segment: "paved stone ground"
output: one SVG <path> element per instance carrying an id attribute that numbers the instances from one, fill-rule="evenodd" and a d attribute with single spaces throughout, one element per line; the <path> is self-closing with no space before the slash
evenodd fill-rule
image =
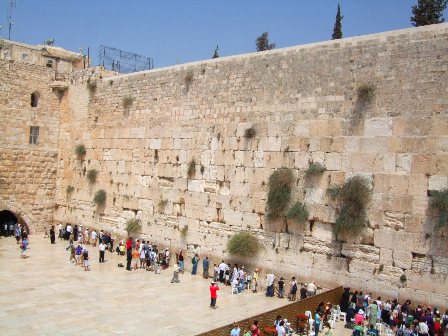
<path id="1" fill-rule="evenodd" d="M 20 249 L 13 238 L 0 238 L 0 335 L 142 335 L 192 335 L 281 306 L 288 303 L 287 299 L 267 298 L 261 293 L 254 294 L 247 292 L 240 295 L 232 295 L 228 286 L 219 291 L 217 309 L 212 311 L 209 307 L 209 281 L 187 273 L 181 275 L 181 284 L 170 284 L 172 272 L 169 268 L 158 275 L 141 270 L 129 272 L 122 268 L 116 268 L 119 261 L 125 263 L 125 258 L 106 252 L 106 263 L 98 264 L 98 253 L 95 247 L 89 247 L 92 270 L 86 273 L 81 267 L 68 263 L 69 256 L 65 249 L 68 244 L 64 241 L 58 240 L 55 246 L 41 236 L 31 236 L 27 260 L 20 259 Z M 337 336 L 350 334 L 338 326 L 333 334 Z"/>

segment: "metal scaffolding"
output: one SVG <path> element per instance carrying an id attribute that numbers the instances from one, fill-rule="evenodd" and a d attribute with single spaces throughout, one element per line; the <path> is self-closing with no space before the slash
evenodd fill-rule
<path id="1" fill-rule="evenodd" d="M 120 49 L 107 46 L 101 45 L 99 49 L 98 59 L 100 65 L 107 69 L 121 73 L 129 73 L 153 69 L 154 67 L 153 59 L 148 57 L 142 56 L 137 54 L 124 51 Z"/>

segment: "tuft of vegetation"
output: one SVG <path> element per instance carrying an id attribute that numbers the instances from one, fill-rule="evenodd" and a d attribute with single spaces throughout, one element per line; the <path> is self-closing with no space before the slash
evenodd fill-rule
<path id="1" fill-rule="evenodd" d="M 249 232 L 245 231 L 241 231 L 232 236 L 228 242 L 227 247 L 229 254 L 242 257 L 253 257 L 257 255 L 261 249 L 261 244 L 257 238 Z"/>
<path id="2" fill-rule="evenodd" d="M 248 139 L 254 138 L 256 134 L 256 131 L 254 127 L 249 127 L 251 128 L 246 129 L 244 133 L 244 137 Z"/>
<path id="3" fill-rule="evenodd" d="M 87 83 L 87 87 L 90 93 L 92 94 L 96 91 L 97 87 L 97 83 L 96 81 L 91 79 L 92 78 L 88 78 Z"/>
<path id="4" fill-rule="evenodd" d="M 213 55 L 212 58 L 213 59 L 218 58 L 220 57 L 218 51 L 218 45 L 217 45 Z"/>
<path id="5" fill-rule="evenodd" d="M 275 43 L 270 43 L 269 40 L 269 33 L 267 32 L 263 32 L 256 40 L 256 50 L 258 51 L 262 51 L 271 50 L 275 48 Z"/>
<path id="6" fill-rule="evenodd" d="M 98 174 L 98 171 L 94 169 L 90 169 L 92 170 L 88 170 L 87 173 L 86 177 L 89 182 L 90 183 L 92 184 L 96 182 Z"/>
<path id="7" fill-rule="evenodd" d="M 418 4 L 412 7 L 412 14 L 411 21 L 413 25 L 417 27 L 422 26 L 441 23 L 444 22 L 443 14 L 448 4 L 448 0 L 418 0 Z"/>
<path id="8" fill-rule="evenodd" d="M 283 215 L 291 199 L 292 186 L 293 180 L 293 173 L 291 169 L 287 168 L 281 168 L 274 171 L 269 178 L 268 186 L 269 186 L 268 196 L 267 203 L 267 213 L 268 219 L 272 220 L 278 218 Z"/>
<path id="9" fill-rule="evenodd" d="M 168 200 L 164 199 L 161 199 L 158 204 L 158 208 L 160 212 L 163 212 L 165 208 L 168 203 Z"/>
<path id="10" fill-rule="evenodd" d="M 191 71 L 187 73 L 184 78 L 184 83 L 186 87 L 186 92 L 188 92 L 191 84 L 192 84 L 193 80 L 193 71 L 192 73 Z"/>
<path id="11" fill-rule="evenodd" d="M 187 175 L 190 179 L 195 176 L 196 170 L 196 163 L 194 158 L 192 158 L 189 163 L 188 166 Z"/>
<path id="12" fill-rule="evenodd" d="M 435 227 L 435 230 L 440 230 L 448 227 L 448 188 L 438 191 L 433 191 L 430 200 L 429 205 L 430 209 L 436 212 L 439 218 Z"/>
<path id="13" fill-rule="evenodd" d="M 180 231 L 181 238 L 184 239 L 186 238 L 188 231 L 188 226 L 184 226 Z"/>
<path id="14" fill-rule="evenodd" d="M 400 277 L 400 281 L 403 283 L 407 281 L 407 278 L 405 274 L 402 274 Z"/>
<path id="15" fill-rule="evenodd" d="M 337 39 L 341 39 L 343 37 L 342 30 L 342 22 L 343 16 L 341 15 L 340 4 L 338 3 L 336 18 L 334 27 L 332 37 L 333 40 Z"/>
<path id="16" fill-rule="evenodd" d="M 69 194 L 71 194 L 75 189 L 73 186 L 69 185 L 68 185 L 66 189 L 66 193 Z"/>
<path id="17" fill-rule="evenodd" d="M 304 204 L 299 201 L 296 201 L 290 208 L 287 213 L 286 217 L 293 220 L 298 224 L 302 224 L 306 222 L 308 218 L 309 214 L 309 212 Z"/>
<path id="18" fill-rule="evenodd" d="M 305 174 L 307 178 L 316 177 L 322 175 L 324 171 L 325 173 L 326 168 L 322 163 L 316 162 L 311 162 L 309 165 L 308 169 L 306 170 L 306 174 Z"/>
<path id="19" fill-rule="evenodd" d="M 331 187 L 327 191 L 330 197 L 339 201 L 341 207 L 335 224 L 334 230 L 336 234 L 341 233 L 346 233 L 350 235 L 357 235 L 363 231 L 367 224 L 367 206 L 370 201 L 372 193 L 370 189 L 368 180 L 366 178 L 359 176 L 354 176 L 346 181 L 342 186 Z"/>
<path id="20" fill-rule="evenodd" d="M 358 87 L 357 92 L 357 98 L 359 102 L 363 105 L 366 105 L 371 103 L 375 95 L 375 88 L 373 85 L 367 84 L 363 84 Z"/>
<path id="21" fill-rule="evenodd" d="M 82 144 L 78 144 L 75 148 L 75 153 L 78 159 L 81 159 L 85 157 L 86 153 L 86 149 L 84 145 Z"/>
<path id="22" fill-rule="evenodd" d="M 130 219 L 126 221 L 126 224 L 125 229 L 129 236 L 130 235 L 134 233 L 139 233 L 141 230 L 141 224 L 140 220 L 136 219 Z"/>
<path id="23" fill-rule="evenodd" d="M 122 103 L 124 108 L 126 109 L 130 107 L 133 103 L 135 99 L 135 98 L 129 95 L 128 95 L 124 97 L 123 96 L 123 100 Z"/>
<path id="24" fill-rule="evenodd" d="M 106 191 L 102 189 L 99 189 L 95 194 L 93 201 L 97 206 L 101 206 L 105 205 L 106 199 Z"/>

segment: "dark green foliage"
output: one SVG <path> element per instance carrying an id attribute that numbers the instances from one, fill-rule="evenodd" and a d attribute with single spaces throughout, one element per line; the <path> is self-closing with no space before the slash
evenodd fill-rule
<path id="1" fill-rule="evenodd" d="M 405 274 L 402 274 L 400 277 L 400 281 L 403 283 L 407 281 L 407 278 Z"/>
<path id="2" fill-rule="evenodd" d="M 244 137 L 249 139 L 255 137 L 256 133 L 256 131 L 254 127 L 249 127 L 251 128 L 246 129 L 244 135 Z"/>
<path id="3" fill-rule="evenodd" d="M 75 189 L 73 186 L 69 185 L 68 185 L 66 189 L 66 193 L 69 194 L 71 194 Z"/>
<path id="4" fill-rule="evenodd" d="M 346 233 L 352 235 L 356 235 L 363 231 L 367 223 L 367 206 L 371 198 L 371 192 L 368 181 L 366 178 L 359 176 L 354 176 L 346 181 L 342 186 L 329 188 L 327 191 L 331 197 L 338 200 L 341 206 L 335 225 L 334 230 L 336 234 L 341 233 Z"/>
<path id="5" fill-rule="evenodd" d="M 307 210 L 306 206 L 299 201 L 295 202 L 290 208 L 287 213 L 287 218 L 292 219 L 298 224 L 302 224 L 305 223 L 308 218 L 309 214 L 308 210 Z"/>
<path id="6" fill-rule="evenodd" d="M 448 0 L 418 0 L 418 4 L 412 7 L 412 14 L 411 21 L 413 25 L 417 27 L 422 26 L 441 23 L 444 22 L 443 13 L 447 6 Z"/>
<path id="7" fill-rule="evenodd" d="M 105 190 L 101 189 L 96 192 L 93 200 L 95 204 L 99 206 L 103 206 L 105 204 L 106 200 L 106 194 Z"/>
<path id="8" fill-rule="evenodd" d="M 306 177 L 311 178 L 309 177 L 314 177 L 319 176 L 325 172 L 326 168 L 322 163 L 316 162 L 317 163 L 311 162 L 313 163 L 310 163 L 308 168 L 306 172 Z"/>
<path id="9" fill-rule="evenodd" d="M 92 170 L 88 170 L 87 173 L 86 177 L 90 183 L 95 183 L 98 175 L 98 171 L 94 169 L 90 169 Z"/>
<path id="10" fill-rule="evenodd" d="M 259 51 L 271 50 L 275 48 L 275 43 L 269 43 L 269 33 L 267 32 L 263 32 L 256 40 L 256 50 Z"/>
<path id="11" fill-rule="evenodd" d="M 267 203 L 267 213 L 268 219 L 275 219 L 283 215 L 291 199 L 291 194 L 293 179 L 293 173 L 291 169 L 287 168 L 280 168 L 273 172 L 269 179 L 268 183 L 269 187 Z"/>
<path id="12" fill-rule="evenodd" d="M 181 238 L 184 239 L 186 238 L 188 231 L 188 226 L 184 226 L 180 231 Z"/>
<path id="13" fill-rule="evenodd" d="M 136 219 L 130 219 L 126 221 L 126 225 L 125 229 L 128 234 L 129 235 L 131 235 L 133 233 L 139 233 L 141 230 L 141 224 L 140 220 Z"/>
<path id="14" fill-rule="evenodd" d="M 341 14 L 340 8 L 340 4 L 338 3 L 337 13 L 336 16 L 336 20 L 334 26 L 332 37 L 333 40 L 337 39 L 341 39 L 343 37 L 342 30 L 342 21 L 343 17 Z"/>
<path id="15" fill-rule="evenodd" d="M 358 92 L 357 90 L 358 96 L 358 101 L 363 105 L 370 104 L 373 99 L 375 95 L 375 89 L 373 85 L 365 84 L 358 86 Z"/>
<path id="16" fill-rule="evenodd" d="M 431 196 L 429 205 L 432 210 L 436 211 L 439 217 L 438 221 L 435 228 L 437 230 L 443 229 L 448 227 L 448 188 L 438 191 L 434 191 Z"/>
<path id="17" fill-rule="evenodd" d="M 123 107 L 126 109 L 130 107 L 133 103 L 135 99 L 135 98 L 129 95 L 128 95 L 124 97 L 123 98 Z"/>
<path id="18" fill-rule="evenodd" d="M 192 158 L 189 163 L 188 166 L 187 174 L 188 178 L 193 178 L 196 172 L 196 165 L 195 160 L 196 159 Z"/>
<path id="19" fill-rule="evenodd" d="M 84 145 L 82 144 L 78 144 L 75 149 L 75 153 L 78 159 L 82 159 L 86 154 L 86 149 Z"/>
<path id="20" fill-rule="evenodd" d="M 220 57 L 218 53 L 218 45 L 217 45 L 213 55 L 212 57 L 213 59 L 218 58 Z"/>
<path id="21" fill-rule="evenodd" d="M 188 92 L 191 85 L 193 81 L 193 76 L 194 78 L 193 71 L 192 73 L 191 71 L 187 73 L 184 78 L 184 83 L 186 88 L 186 92 Z"/>
<path id="22" fill-rule="evenodd" d="M 261 244 L 258 239 L 249 232 L 245 231 L 241 231 L 232 236 L 228 242 L 227 247 L 229 254 L 244 257 L 252 257 L 256 256 L 259 252 L 261 248 Z"/>
<path id="23" fill-rule="evenodd" d="M 90 92 L 90 93 L 94 93 L 96 91 L 97 87 L 97 82 L 95 80 L 91 80 L 91 79 L 90 77 L 87 81 L 87 87 Z"/>

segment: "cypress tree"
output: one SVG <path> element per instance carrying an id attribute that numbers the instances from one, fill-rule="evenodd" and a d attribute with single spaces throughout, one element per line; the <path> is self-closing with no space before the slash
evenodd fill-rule
<path id="1" fill-rule="evenodd" d="M 220 57 L 218 53 L 218 45 L 217 45 L 213 55 L 212 57 L 213 59 L 218 58 Z"/>
<path id="2" fill-rule="evenodd" d="M 336 15 L 336 20 L 334 26 L 332 37 L 333 40 L 337 39 L 341 39 L 343 37 L 342 30 L 342 22 L 343 16 L 341 16 L 340 5 L 338 2 L 337 14 Z"/>
<path id="3" fill-rule="evenodd" d="M 275 43 L 269 43 L 269 33 L 267 32 L 263 32 L 256 40 L 256 49 L 257 51 L 261 51 L 270 50 L 275 48 Z"/>
<path id="4" fill-rule="evenodd" d="M 412 24 L 416 27 L 421 26 L 440 23 L 444 22 L 443 13 L 447 6 L 448 0 L 418 0 L 418 4 L 412 7 L 412 15 L 411 20 Z"/>

